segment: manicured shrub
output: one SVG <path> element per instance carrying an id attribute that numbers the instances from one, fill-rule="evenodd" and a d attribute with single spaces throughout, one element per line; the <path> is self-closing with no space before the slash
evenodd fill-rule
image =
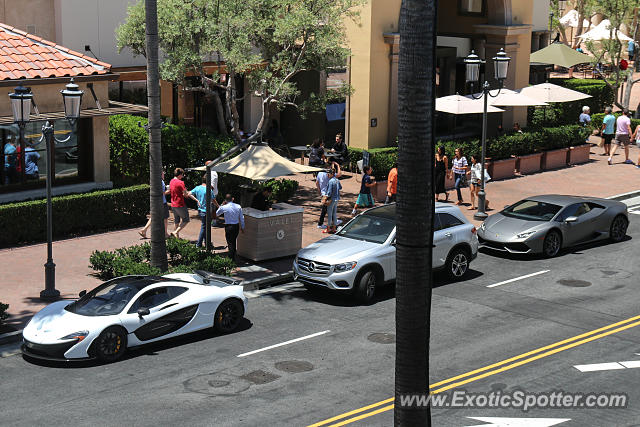
<path id="1" fill-rule="evenodd" d="M 164 274 L 157 268 L 153 267 L 149 264 L 150 256 L 150 243 L 116 249 L 115 251 L 94 251 L 89 259 L 89 266 L 97 272 L 98 277 L 104 280 L 126 275 L 159 275 Z M 167 244 L 167 249 L 169 265 L 169 273 L 188 272 L 198 269 L 222 275 L 229 275 L 235 265 L 233 261 L 226 257 L 215 255 L 197 248 L 188 241 L 180 239 L 168 239 Z"/>
<path id="2" fill-rule="evenodd" d="M 376 148 L 367 150 L 370 154 L 370 164 L 373 169 L 373 173 L 376 177 L 378 181 L 386 180 L 389 173 L 397 159 L 397 153 L 398 147 L 387 147 L 383 148 Z M 363 158 L 363 149 L 348 147 L 350 169 L 356 172 L 356 163 Z"/>
<path id="3" fill-rule="evenodd" d="M 131 187 L 80 194 L 60 196 L 52 198 L 53 220 L 53 237 L 58 239 L 86 233 L 93 233 L 140 225 L 146 221 L 146 216 L 149 210 L 149 188 L 146 184 Z M 0 223 L 11 225 L 0 234 L 0 247 L 4 247 L 17 244 L 46 241 L 46 199 L 0 205 Z"/>
<path id="4" fill-rule="evenodd" d="M 270 188 L 272 191 L 272 198 L 278 202 L 284 202 L 290 199 L 295 193 L 299 185 L 298 181 L 286 179 L 274 180 L 270 180 L 264 183 L 260 188 Z"/>

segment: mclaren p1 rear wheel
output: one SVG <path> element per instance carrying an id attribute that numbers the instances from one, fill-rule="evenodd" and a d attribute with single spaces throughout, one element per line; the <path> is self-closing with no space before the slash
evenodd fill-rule
<path id="1" fill-rule="evenodd" d="M 95 356 L 100 360 L 104 362 L 113 362 L 121 358 L 125 354 L 127 346 L 127 333 L 121 328 L 113 326 L 104 330 L 92 344 Z"/>
<path id="2" fill-rule="evenodd" d="M 214 328 L 219 332 L 225 334 L 234 331 L 239 325 L 244 315 L 244 308 L 242 303 L 236 299 L 227 299 L 221 303 L 215 313 Z"/>

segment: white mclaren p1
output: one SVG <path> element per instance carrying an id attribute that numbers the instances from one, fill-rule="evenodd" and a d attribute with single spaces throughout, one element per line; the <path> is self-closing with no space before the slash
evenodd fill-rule
<path id="1" fill-rule="evenodd" d="M 89 292 L 81 292 L 78 301 L 60 301 L 50 304 L 35 315 L 24 329 L 22 351 L 28 357 L 51 360 L 97 359 L 107 363 L 121 358 L 129 348 L 213 327 L 222 334 L 232 332 L 240 325 L 247 307 L 247 299 L 243 293 L 243 288 L 237 280 L 196 270 L 193 274 L 179 273 L 162 276 L 127 276 L 115 278 L 104 283 Z"/>

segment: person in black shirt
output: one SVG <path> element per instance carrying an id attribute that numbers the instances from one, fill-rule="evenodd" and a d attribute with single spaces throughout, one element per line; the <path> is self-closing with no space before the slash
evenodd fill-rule
<path id="1" fill-rule="evenodd" d="M 309 166 L 325 166 L 326 160 L 324 153 L 324 142 L 320 139 L 315 139 L 311 147 L 309 155 Z"/>
<path id="2" fill-rule="evenodd" d="M 333 158 L 333 160 L 340 165 L 342 165 L 349 159 L 348 153 L 348 149 L 343 137 L 342 133 L 337 133 L 335 139 L 335 144 L 331 151 L 339 155 Z"/>
<path id="3" fill-rule="evenodd" d="M 272 193 L 272 188 L 266 187 L 254 195 L 251 205 L 251 207 L 258 210 L 265 211 L 269 210 L 270 206 L 269 199 Z"/>

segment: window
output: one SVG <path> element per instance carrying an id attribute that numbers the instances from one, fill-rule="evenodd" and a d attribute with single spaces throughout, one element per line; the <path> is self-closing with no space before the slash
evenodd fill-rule
<path id="1" fill-rule="evenodd" d="M 561 206 L 549 203 L 524 199 L 504 209 L 501 214 L 505 216 L 524 220 L 539 221 L 549 221 L 560 211 Z"/>
<path id="2" fill-rule="evenodd" d="M 184 293 L 188 288 L 173 286 L 161 287 L 149 290 L 139 297 L 132 305 L 128 312 L 129 313 L 136 313 L 141 308 L 145 308 L 150 309 L 158 306 Z"/>
<path id="3" fill-rule="evenodd" d="M 440 225 L 440 229 L 445 229 L 457 226 L 463 224 L 463 222 L 454 216 L 450 214 L 446 213 L 439 213 L 435 215 L 438 217 L 438 221 Z"/>
<path id="4" fill-rule="evenodd" d="M 484 4 L 486 0 L 459 0 L 459 15 L 484 15 L 485 9 Z"/>
<path id="5" fill-rule="evenodd" d="M 579 217 L 593 210 L 589 203 L 577 203 L 571 205 L 567 207 L 560 213 L 556 219 L 557 222 L 564 222 L 567 218 L 572 216 Z"/>
<path id="6" fill-rule="evenodd" d="M 387 218 L 371 215 L 360 215 L 343 227 L 337 234 L 344 237 L 376 243 L 384 243 L 392 232 L 395 226 L 395 222 Z"/>

